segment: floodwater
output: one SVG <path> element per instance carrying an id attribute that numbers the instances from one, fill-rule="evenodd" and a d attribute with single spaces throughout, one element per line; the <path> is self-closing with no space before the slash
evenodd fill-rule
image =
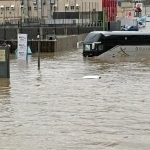
<path id="1" fill-rule="evenodd" d="M 116 61 L 111 61 L 107 60 L 103 61 L 94 58 L 84 59 L 82 57 L 81 50 L 75 50 L 73 51 L 41 55 L 41 67 L 39 71 L 37 68 L 37 59 L 36 55 L 29 57 L 27 65 L 21 62 L 19 62 L 12 54 L 10 64 L 10 79 L 0 79 L 0 150 L 99 150 L 149 150 L 150 146 L 150 72 L 150 58 L 143 58 L 127 61 L 124 59 L 119 59 Z M 89 75 L 100 75 L 102 79 L 83 79 L 82 77 Z"/>

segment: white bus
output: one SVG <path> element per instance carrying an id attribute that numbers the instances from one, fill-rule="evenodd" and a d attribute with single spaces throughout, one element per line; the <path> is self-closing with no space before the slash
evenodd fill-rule
<path id="1" fill-rule="evenodd" d="M 77 48 L 79 48 L 79 46 L 82 42 L 83 46 L 83 56 L 86 57 L 100 56 L 103 57 L 113 57 L 122 56 L 120 57 L 127 56 L 135 56 L 150 55 L 150 32 L 131 31 L 114 31 L 110 32 L 106 31 L 93 31 L 88 34 L 84 41 L 81 41 L 77 43 Z"/>

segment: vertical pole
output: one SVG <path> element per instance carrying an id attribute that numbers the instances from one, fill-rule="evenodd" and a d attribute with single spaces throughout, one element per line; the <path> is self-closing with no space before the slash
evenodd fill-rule
<path id="1" fill-rule="evenodd" d="M 40 70 L 40 36 L 39 35 L 37 36 L 38 42 L 38 70 Z"/>
<path id="2" fill-rule="evenodd" d="M 94 25 L 93 16 L 93 1 L 92 3 L 92 9 L 91 13 L 92 17 L 91 15 L 92 19 L 92 25 Z"/>
<path id="3" fill-rule="evenodd" d="M 66 6 L 65 9 L 65 34 L 67 35 L 66 22 Z"/>
<path id="4" fill-rule="evenodd" d="M 5 6 L 4 6 L 3 19 L 4 19 L 3 22 L 4 36 L 4 40 L 6 40 L 6 35 L 5 22 Z"/>
<path id="5" fill-rule="evenodd" d="M 55 34 L 54 32 L 55 36 L 56 39 L 56 3 L 54 3 L 54 12 L 53 16 L 54 22 L 54 29 L 55 31 L 54 30 Z"/>
<path id="6" fill-rule="evenodd" d="M 147 9 L 146 11 L 147 0 L 145 0 L 145 28 L 146 26 L 146 17 Z"/>
<path id="7" fill-rule="evenodd" d="M 95 1 L 95 12 L 94 19 L 96 23 L 96 27 L 97 25 L 97 20 L 96 16 L 97 10 L 96 8 L 97 6 Z"/>
<path id="8" fill-rule="evenodd" d="M 103 8 L 103 31 L 105 31 L 105 10 Z"/>
<path id="9" fill-rule="evenodd" d="M 23 8 L 21 6 L 21 17 L 20 24 L 21 28 L 20 33 L 22 33 L 22 28 L 23 16 Z"/>
<path id="10" fill-rule="evenodd" d="M 79 21 L 80 17 L 79 10 L 79 5 L 78 8 L 78 35 L 79 33 Z"/>
<path id="11" fill-rule="evenodd" d="M 83 1 L 81 0 L 82 2 L 82 27 L 83 25 Z"/>
<path id="12" fill-rule="evenodd" d="M 91 10 L 90 5 L 90 1 L 89 4 L 89 23 L 90 21 L 90 8 Z"/>
<path id="13" fill-rule="evenodd" d="M 84 12 L 84 23 L 87 23 L 87 19 L 88 19 L 87 15 L 86 2 L 85 3 L 85 9 L 83 10 Z M 88 20 L 88 22 L 89 22 L 89 21 Z"/>
<path id="14" fill-rule="evenodd" d="M 58 0 L 57 1 L 57 22 L 58 20 Z"/>

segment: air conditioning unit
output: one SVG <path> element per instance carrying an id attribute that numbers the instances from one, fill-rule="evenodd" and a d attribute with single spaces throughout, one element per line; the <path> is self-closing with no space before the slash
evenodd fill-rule
<path id="1" fill-rule="evenodd" d="M 53 5 L 53 8 L 56 9 L 57 8 L 57 4 Z"/>
<path id="2" fill-rule="evenodd" d="M 51 5 L 54 5 L 55 4 L 55 0 L 50 0 Z"/>
<path id="3" fill-rule="evenodd" d="M 37 5 L 37 0 L 33 0 L 33 5 Z"/>
<path id="4" fill-rule="evenodd" d="M 34 10 L 37 10 L 37 6 L 34 6 Z"/>
<path id="5" fill-rule="evenodd" d="M 14 5 L 11 5 L 11 9 L 14 10 Z"/>
<path id="6" fill-rule="evenodd" d="M 24 5 L 23 0 L 21 1 L 21 5 Z"/>
<path id="7" fill-rule="evenodd" d="M 47 4 L 46 3 L 45 0 L 43 0 L 43 5 Z"/>
<path id="8" fill-rule="evenodd" d="M 76 4 L 76 8 L 79 9 L 80 5 L 81 4 Z"/>
<path id="9" fill-rule="evenodd" d="M 69 4 L 65 4 L 65 9 L 68 9 L 69 8 Z"/>
<path id="10" fill-rule="evenodd" d="M 2 5 L 0 7 L 2 11 L 4 9 L 4 5 Z"/>
<path id="11" fill-rule="evenodd" d="M 20 8 L 23 9 L 24 7 L 24 5 L 20 5 Z"/>

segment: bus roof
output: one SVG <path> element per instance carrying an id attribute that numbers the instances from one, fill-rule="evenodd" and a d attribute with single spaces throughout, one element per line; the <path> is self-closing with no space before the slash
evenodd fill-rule
<path id="1" fill-rule="evenodd" d="M 95 34 L 93 33 L 98 34 L 103 34 L 104 36 L 113 35 L 150 35 L 150 32 L 136 31 L 93 31 L 89 33 L 91 33 Z"/>

